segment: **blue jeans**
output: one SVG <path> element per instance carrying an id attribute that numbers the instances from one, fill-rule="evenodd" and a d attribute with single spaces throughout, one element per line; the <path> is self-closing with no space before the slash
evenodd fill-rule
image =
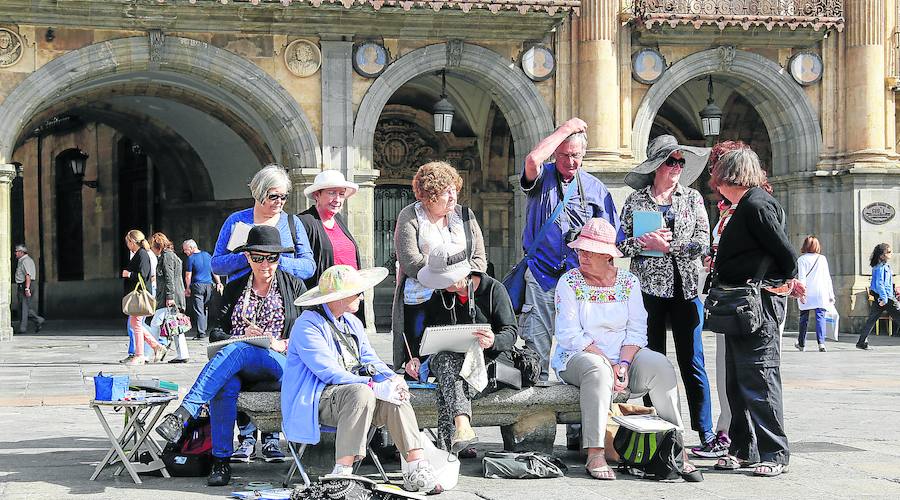
<path id="1" fill-rule="evenodd" d="M 209 404 L 211 425 L 213 456 L 220 458 L 231 457 L 233 451 L 234 428 L 237 415 L 237 398 L 241 388 L 242 381 L 255 382 L 270 380 L 281 381 L 287 357 L 280 353 L 241 342 L 237 342 L 221 349 L 203 368 L 181 404 L 195 418 L 204 404 Z"/>
<path id="2" fill-rule="evenodd" d="M 816 335 L 818 344 L 825 344 L 825 318 L 826 310 L 823 308 L 815 308 L 816 328 Z M 809 316 L 810 310 L 801 310 L 799 318 L 799 328 L 798 343 L 801 347 L 805 346 Z"/>
<path id="3" fill-rule="evenodd" d="M 648 348 L 662 354 L 666 354 L 666 319 L 670 321 L 678 364 L 686 394 L 692 429 L 698 432 L 704 443 L 715 437 L 713 430 L 711 408 L 710 383 L 706 372 L 702 341 L 703 315 L 703 306 L 698 297 L 686 300 L 679 296 L 671 298 L 662 298 L 643 293 L 643 301 L 648 314 Z"/>

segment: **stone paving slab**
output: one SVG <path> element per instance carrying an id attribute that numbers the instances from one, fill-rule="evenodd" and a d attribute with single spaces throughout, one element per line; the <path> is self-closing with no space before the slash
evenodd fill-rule
<path id="1" fill-rule="evenodd" d="M 829 353 L 795 351 L 791 337 L 784 340 L 783 371 L 785 395 L 785 420 L 792 446 L 791 472 L 775 479 L 754 478 L 745 473 L 712 471 L 712 460 L 699 460 L 695 463 L 707 469 L 705 483 L 659 483 L 623 477 L 614 482 L 595 482 L 584 473 L 582 456 L 564 449 L 564 428 L 558 428 L 556 453 L 571 467 L 566 478 L 547 480 L 502 481 L 480 478 L 480 460 L 465 461 L 459 487 L 436 498 L 448 500 L 469 499 L 740 498 L 900 498 L 900 356 L 900 339 L 872 337 L 873 352 L 863 352 L 852 347 L 856 337 L 847 334 L 840 343 L 829 343 Z M 178 383 L 185 392 L 206 360 L 204 342 L 189 342 L 193 360 L 190 364 L 125 367 L 116 362 L 128 347 L 124 331 L 119 322 L 104 324 L 53 324 L 39 336 L 28 335 L 0 344 L 0 440 L 0 498 L 20 500 L 68 498 L 99 499 L 221 498 L 250 481 L 266 481 L 279 484 L 288 464 L 236 464 L 231 488 L 206 488 L 204 478 L 163 478 L 143 475 L 144 485 L 134 485 L 128 476 L 113 477 L 108 469 L 94 482 L 87 480 L 109 446 L 94 413 L 85 405 L 93 393 L 91 376 L 99 371 L 161 377 Z M 479 452 L 502 447 L 498 428 L 480 428 Z M 391 349 L 387 333 L 373 336 L 374 347 L 384 355 Z M 707 361 L 714 359 L 714 335 L 704 334 Z M 696 443 L 697 437 L 691 431 L 685 436 L 689 444 Z M 714 368 L 711 360 L 708 369 L 715 390 Z M 714 416 L 718 416 L 718 405 L 714 390 Z M 389 471 L 399 470 L 397 464 L 386 464 Z M 120 427 L 123 421 L 114 416 L 110 420 Z M 375 468 L 368 466 L 362 472 L 373 474 Z"/>

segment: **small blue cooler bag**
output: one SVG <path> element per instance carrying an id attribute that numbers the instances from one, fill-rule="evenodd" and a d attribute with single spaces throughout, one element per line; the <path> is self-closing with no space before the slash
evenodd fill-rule
<path id="1" fill-rule="evenodd" d="M 94 378 L 95 392 L 95 400 L 100 401 L 115 401 L 124 399 L 126 391 L 129 385 L 129 375 L 104 376 L 100 371 Z"/>

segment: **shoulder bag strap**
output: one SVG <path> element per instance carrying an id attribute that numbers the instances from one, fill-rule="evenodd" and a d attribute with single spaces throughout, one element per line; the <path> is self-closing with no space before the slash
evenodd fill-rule
<path id="1" fill-rule="evenodd" d="M 141 289 L 145 292 L 149 293 L 147 288 L 142 278 L 142 276 L 140 272 L 138 272 L 138 282 L 135 287 L 135 292 L 139 289 Z"/>
<path id="2" fill-rule="evenodd" d="M 297 230 L 294 219 L 294 215 L 284 212 L 288 219 L 288 224 L 289 230 L 291 234 L 293 246 L 293 253 L 296 257 L 296 248 L 298 243 L 297 236 Z"/>
<path id="3" fill-rule="evenodd" d="M 766 255 L 761 261 L 758 267 L 754 280 L 758 285 L 763 279 L 774 259 L 770 256 Z"/>
<path id="4" fill-rule="evenodd" d="M 819 254 L 816 259 L 813 266 L 810 269 L 806 274 L 804 278 L 804 279 L 807 278 L 816 267 L 821 257 Z"/>
<path id="5" fill-rule="evenodd" d="M 533 254 L 545 236 L 551 225 L 553 225 L 568 202 L 577 187 L 578 183 L 574 182 L 569 184 L 568 188 L 561 203 L 557 205 L 549 218 L 543 225 L 529 248 L 526 252 L 526 256 Z"/>
<path id="6" fill-rule="evenodd" d="M 470 209 L 465 206 L 461 206 L 461 213 L 463 222 L 463 226 L 465 235 L 466 249 L 466 254 L 470 259 L 473 255 L 472 241 L 471 230 Z"/>

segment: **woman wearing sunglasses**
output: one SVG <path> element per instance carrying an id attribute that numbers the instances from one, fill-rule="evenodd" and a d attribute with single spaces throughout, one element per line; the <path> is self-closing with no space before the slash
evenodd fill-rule
<path id="1" fill-rule="evenodd" d="M 237 417 L 237 396 L 242 387 L 261 382 L 281 382 L 285 364 L 290 331 L 301 310 L 293 303 L 305 290 L 303 282 L 281 269 L 281 261 L 295 249 L 283 245 L 278 229 L 260 224 L 250 230 L 246 244 L 235 250 L 235 256 L 244 259 L 252 272 L 229 282 L 223 291 L 223 306 L 214 316 L 211 338 L 231 337 L 271 335 L 273 339 L 268 349 L 243 342 L 235 342 L 220 349 L 203 368 L 178 409 L 164 418 L 156 430 L 166 441 L 173 443 L 178 440 L 188 419 L 197 416 L 203 404 L 209 404 L 214 464 L 208 479 L 208 486 L 221 486 L 229 483 L 231 475 L 230 462 L 233 451 L 233 430 Z M 278 447 L 279 436 L 275 434 L 264 436 L 263 456 L 283 456 Z"/>
<path id="2" fill-rule="evenodd" d="M 237 236 L 233 237 L 234 233 L 246 232 L 250 227 L 258 225 L 272 226 L 280 232 L 282 246 L 294 248 L 291 252 L 282 256 L 279 263 L 281 270 L 289 273 L 303 280 L 310 278 L 316 269 L 306 232 L 297 217 L 283 211 L 291 186 L 290 180 L 285 169 L 278 165 L 269 164 L 256 173 L 248 185 L 255 202 L 253 207 L 233 213 L 227 218 L 220 231 L 212 258 L 211 263 L 213 273 L 228 276 L 228 281 L 244 276 L 250 271 L 247 260 L 240 255 L 232 253 L 233 248 L 244 243 Z"/>
<path id="3" fill-rule="evenodd" d="M 692 429 L 699 433 L 700 446 L 692 450 L 699 457 L 718 457 L 727 453 L 727 447 L 718 441 L 713 430 L 709 381 L 705 368 L 701 333 L 703 307 L 698 297 L 700 257 L 708 253 L 710 241 L 710 226 L 701 193 L 688 187 L 696 180 L 706 165 L 710 149 L 679 145 L 673 136 L 663 135 L 652 140 L 648 146 L 647 159 L 626 175 L 625 182 L 635 190 L 628 196 L 622 210 L 622 225 L 616 244 L 625 257 L 632 257 L 630 270 L 639 280 L 647 314 L 647 347 L 666 355 L 666 324 L 671 324 L 677 360 L 687 397 Z M 655 215 L 661 222 L 659 227 L 642 235 L 642 227 L 636 227 L 635 219 L 653 219 Z"/>

